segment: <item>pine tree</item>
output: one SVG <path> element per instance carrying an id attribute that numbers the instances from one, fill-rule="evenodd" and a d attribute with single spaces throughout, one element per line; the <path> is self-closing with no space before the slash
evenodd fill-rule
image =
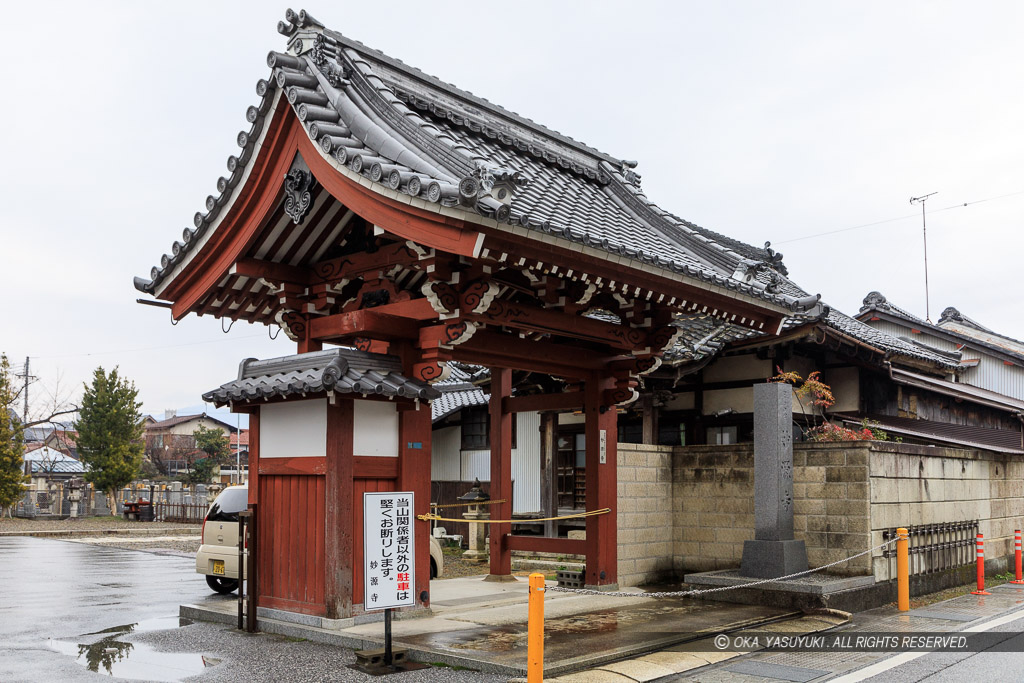
<path id="1" fill-rule="evenodd" d="M 116 491 L 129 483 L 136 477 L 142 462 L 144 447 L 141 408 L 141 403 L 137 401 L 138 392 L 133 382 L 119 377 L 117 367 L 108 374 L 100 367 L 94 371 L 92 385 L 85 384 L 79 416 L 74 428 L 78 431 L 77 444 L 81 461 L 89 467 L 84 478 L 101 490 L 106 491 L 112 503 L 116 497 Z"/>
<path id="2" fill-rule="evenodd" d="M 5 354 L 0 354 L 0 509 L 8 509 L 16 503 L 24 491 L 23 452 L 22 440 L 23 434 L 21 424 L 14 411 L 14 406 L 17 395 L 11 383 L 10 368 L 9 362 Z"/>

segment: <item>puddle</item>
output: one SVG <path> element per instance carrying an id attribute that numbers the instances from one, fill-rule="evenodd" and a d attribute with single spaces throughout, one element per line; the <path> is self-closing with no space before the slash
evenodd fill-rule
<path id="1" fill-rule="evenodd" d="M 208 667 L 215 666 L 220 660 L 193 653 L 160 652 L 145 643 L 131 643 L 119 639 L 129 634 L 177 628 L 191 624 L 190 620 L 173 617 L 162 617 L 145 620 L 131 624 L 117 626 L 80 636 L 84 639 L 102 635 L 92 643 L 77 643 L 73 641 L 49 639 L 47 644 L 50 649 L 75 658 L 76 662 L 93 672 L 125 679 L 175 682 L 201 673 Z"/>

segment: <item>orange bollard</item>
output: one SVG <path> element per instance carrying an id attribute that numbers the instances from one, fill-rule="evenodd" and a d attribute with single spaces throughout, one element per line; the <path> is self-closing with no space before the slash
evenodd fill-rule
<path id="1" fill-rule="evenodd" d="M 1024 577 L 1022 577 L 1022 534 L 1021 530 L 1015 530 L 1015 580 L 1011 580 L 1010 583 L 1015 584 L 1024 584 Z"/>
<path id="2" fill-rule="evenodd" d="M 985 590 L 984 557 L 983 533 L 977 533 L 977 590 L 972 592 L 972 594 L 979 595 L 988 595 L 992 594 Z"/>
<path id="3" fill-rule="evenodd" d="M 543 683 L 544 614 L 544 602 L 545 580 L 544 575 L 540 573 L 531 573 L 529 577 L 528 628 L 528 656 L 527 679 L 528 683 Z"/>
<path id="4" fill-rule="evenodd" d="M 902 612 L 909 611 L 910 607 L 909 594 L 909 534 L 907 528 L 897 528 L 897 577 L 898 599 L 898 610 Z"/>

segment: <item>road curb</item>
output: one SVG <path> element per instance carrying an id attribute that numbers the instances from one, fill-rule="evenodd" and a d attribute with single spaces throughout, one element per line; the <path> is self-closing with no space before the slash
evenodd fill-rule
<path id="1" fill-rule="evenodd" d="M 182 536 L 197 535 L 202 531 L 200 526 L 188 527 L 154 528 L 136 529 L 126 528 L 104 529 L 47 530 L 27 531 L 10 531 L 0 532 L 0 537 L 21 536 L 48 538 L 65 538 L 79 536 L 138 536 L 142 537 L 155 536 Z"/>

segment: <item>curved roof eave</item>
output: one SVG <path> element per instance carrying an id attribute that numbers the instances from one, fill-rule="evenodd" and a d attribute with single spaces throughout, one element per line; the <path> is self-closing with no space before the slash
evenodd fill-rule
<path id="1" fill-rule="evenodd" d="M 574 243 L 645 271 L 653 268 L 679 281 L 691 281 L 731 292 L 728 296 L 787 313 L 820 313 L 820 296 L 795 297 L 768 291 L 761 282 L 723 273 L 743 257 L 693 229 L 650 202 L 620 170 L 601 159 L 599 172 L 607 188 L 656 231 L 680 242 L 682 233 L 689 242 L 684 246 L 708 267 L 675 261 L 639 248 L 547 221 L 538 223 L 521 215 L 517 224 L 504 205 L 482 190 L 472 173 L 460 179 L 456 175 L 477 164 L 474 172 L 487 165 L 448 136 L 408 108 L 382 84 L 377 90 L 391 96 L 381 98 L 403 120 L 424 132 L 415 142 L 373 113 L 372 92 L 352 87 L 350 79 L 363 79 L 364 86 L 374 78 L 369 65 L 356 65 L 350 54 L 337 69 L 314 47 L 305 47 L 304 56 L 270 53 L 271 79 L 258 81 L 257 91 L 262 101 L 245 112 L 252 127 L 236 136 L 243 152 L 228 159 L 229 176 L 218 179 L 218 194 L 206 197 L 206 212 L 196 212 L 193 225 L 151 271 L 149 279 L 135 278 L 136 289 L 159 297 L 207 241 L 245 183 L 266 131 L 266 120 L 286 97 L 312 143 L 341 172 L 352 171 L 366 187 L 425 209 L 508 231 L 526 230 L 549 235 L 570 248 Z M 493 166 L 480 172 L 492 179 L 504 170 Z M 312 34 L 324 36 L 318 28 Z"/>

